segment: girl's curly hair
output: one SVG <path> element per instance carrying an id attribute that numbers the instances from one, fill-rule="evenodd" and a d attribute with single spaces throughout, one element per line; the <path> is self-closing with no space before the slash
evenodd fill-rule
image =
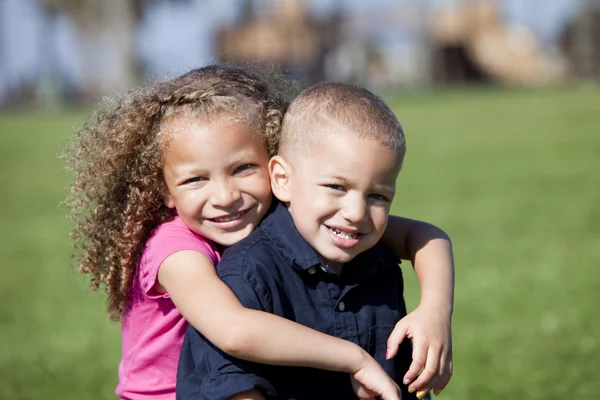
<path id="1" fill-rule="evenodd" d="M 191 71 L 177 78 L 137 89 L 118 99 L 106 102 L 95 115 L 94 120 L 83 125 L 69 145 L 66 156 L 69 166 L 76 175 L 65 204 L 70 207 L 75 226 L 71 233 L 74 242 L 75 256 L 80 272 L 91 275 L 91 288 L 95 290 L 103 286 L 108 294 L 108 313 L 112 320 L 119 320 L 125 308 L 135 269 L 145 244 L 153 231 L 158 225 L 173 218 L 173 212 L 163 204 L 166 188 L 162 174 L 162 154 L 166 139 L 160 128 L 164 121 L 182 115 L 194 118 L 209 118 L 215 115 L 226 115 L 251 124 L 262 137 L 270 154 L 274 154 L 277 148 L 283 115 L 288 105 L 282 90 L 277 90 L 264 79 L 244 68 L 213 65 Z"/>

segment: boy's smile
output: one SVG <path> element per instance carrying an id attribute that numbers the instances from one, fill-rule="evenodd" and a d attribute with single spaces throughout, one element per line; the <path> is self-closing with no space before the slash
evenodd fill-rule
<path id="1" fill-rule="evenodd" d="M 294 154 L 289 160 L 277 156 L 271 163 L 271 177 L 275 193 L 288 207 L 298 231 L 322 257 L 324 262 L 334 268 L 351 260 L 357 255 L 375 245 L 381 237 L 386 226 L 400 164 L 398 153 L 375 140 L 359 138 L 356 134 L 338 126 L 335 133 L 322 132 L 317 135 L 318 141 L 310 155 Z M 278 180 L 278 169 L 285 170 L 287 180 Z M 281 168 L 277 167 L 279 159 Z"/>
<path id="2" fill-rule="evenodd" d="M 329 229 L 332 240 L 338 247 L 343 248 L 351 248 L 357 244 L 363 235 L 363 233 L 353 229 L 348 230 L 348 229 L 341 228 L 328 226 L 325 226 Z"/>

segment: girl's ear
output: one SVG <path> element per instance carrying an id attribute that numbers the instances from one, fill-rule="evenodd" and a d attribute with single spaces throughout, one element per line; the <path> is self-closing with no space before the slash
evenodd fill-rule
<path id="1" fill-rule="evenodd" d="M 272 192 L 282 203 L 290 203 L 290 187 L 289 189 L 291 178 L 290 174 L 291 172 L 291 167 L 283 157 L 276 155 L 270 159 L 268 166 L 270 176 Z"/>
<path id="2" fill-rule="evenodd" d="M 175 203 L 171 195 L 168 190 L 168 189 L 165 188 L 165 193 L 163 196 L 163 201 L 165 205 L 166 206 L 171 209 L 174 209 L 175 207 Z"/>

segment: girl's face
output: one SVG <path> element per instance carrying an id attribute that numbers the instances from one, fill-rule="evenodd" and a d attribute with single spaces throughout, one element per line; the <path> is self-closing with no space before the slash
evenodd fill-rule
<path id="1" fill-rule="evenodd" d="M 167 207 L 175 209 L 182 220 L 190 229 L 208 239 L 225 246 L 232 245 L 249 235 L 255 229 L 270 207 L 272 197 L 267 166 L 269 158 L 264 144 L 258 134 L 245 125 L 230 122 L 226 119 L 219 119 L 209 122 L 182 117 L 166 125 L 167 133 L 171 138 L 165 150 L 163 173 L 168 190 L 165 200 Z"/>

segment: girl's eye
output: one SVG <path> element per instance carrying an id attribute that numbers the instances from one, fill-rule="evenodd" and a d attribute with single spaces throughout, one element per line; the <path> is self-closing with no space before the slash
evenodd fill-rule
<path id="1" fill-rule="evenodd" d="M 235 173 L 238 173 L 246 171 L 253 168 L 256 165 L 250 164 L 244 164 L 236 168 Z"/>
<path id="2" fill-rule="evenodd" d="M 202 177 L 194 177 L 189 179 L 188 179 L 183 183 L 186 184 L 187 184 L 199 182 L 206 180 L 206 178 Z"/>
<path id="3" fill-rule="evenodd" d="M 329 184 L 324 186 L 326 186 L 326 187 L 336 191 L 344 191 L 345 189 L 342 185 L 334 184 Z"/>

